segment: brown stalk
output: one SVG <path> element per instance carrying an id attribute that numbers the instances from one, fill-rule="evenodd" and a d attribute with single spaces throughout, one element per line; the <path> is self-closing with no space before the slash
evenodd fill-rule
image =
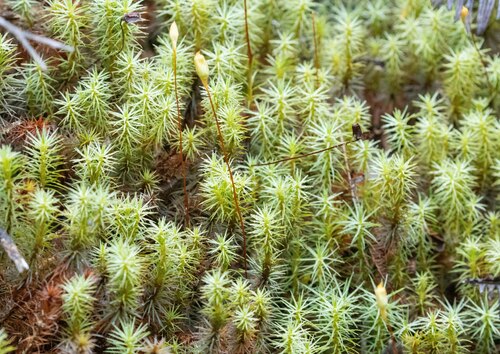
<path id="1" fill-rule="evenodd" d="M 244 13 L 245 33 L 245 37 L 247 49 L 248 67 L 248 75 L 247 79 L 249 103 L 249 105 L 252 97 L 252 69 L 253 55 L 251 47 L 250 40 L 248 24 L 248 17 L 247 0 L 244 0 Z"/>
<path id="2" fill-rule="evenodd" d="M 236 211 L 239 219 L 242 232 L 243 242 L 243 256 L 245 277 L 248 277 L 247 273 L 246 238 L 246 234 L 242 215 L 239 204 L 238 197 L 235 184 L 233 174 L 229 162 L 228 155 L 226 151 L 222 133 L 220 125 L 214 104 L 212 99 L 208 85 L 206 82 L 203 82 L 211 107 L 215 120 L 217 128 L 219 141 L 223 155 L 225 163 L 227 167 L 229 173 L 232 189 L 233 194 L 233 198 L 235 205 Z"/>
<path id="3" fill-rule="evenodd" d="M 394 333 L 390 324 L 388 320 L 386 323 L 387 328 L 391 338 L 392 344 L 392 350 L 393 354 L 398 354 L 399 352 L 397 346 L 397 342 Z"/>
<path id="4" fill-rule="evenodd" d="M 473 32 L 468 30 L 466 22 L 467 17 L 469 17 L 469 10 L 464 5 L 461 12 L 461 18 L 466 36 L 470 41 L 479 57 L 487 82 L 488 86 L 491 96 L 490 100 L 487 105 L 490 106 L 496 96 L 496 91 L 497 85 L 493 86 L 487 69 L 487 65 L 475 39 Z"/>
<path id="5" fill-rule="evenodd" d="M 185 218 L 186 226 L 189 226 L 190 222 L 189 213 L 189 199 L 187 191 L 187 174 L 186 167 L 183 154 L 183 143 L 182 122 L 182 118 L 180 110 L 180 105 L 178 96 L 177 79 L 177 74 L 176 55 L 177 51 L 174 45 L 173 56 L 173 63 L 174 83 L 174 87 L 175 95 L 177 110 L 177 123 L 179 134 L 179 148 L 181 160 L 181 166 L 183 177 L 183 186 L 184 200 Z"/>
<path id="6" fill-rule="evenodd" d="M 314 64 L 315 68 L 316 84 L 317 88 L 319 85 L 319 72 L 320 66 L 319 61 L 318 50 L 318 46 L 316 33 L 315 16 L 314 11 L 312 14 L 312 25 L 313 37 L 314 43 L 313 41 L 314 47 Z"/>
<path id="7" fill-rule="evenodd" d="M 354 203 L 357 203 L 358 199 L 355 190 L 355 186 L 352 182 L 351 173 L 350 167 L 347 154 L 346 144 L 344 141 L 343 137 L 341 135 L 341 146 L 343 153 L 344 161 L 347 174 L 347 179 L 352 199 Z"/>
<path id="8" fill-rule="evenodd" d="M 474 34 L 471 31 L 469 39 L 478 55 L 480 59 L 480 63 L 481 63 L 491 96 L 488 106 L 493 102 L 494 98 L 496 95 L 496 87 L 494 88 L 489 75 L 486 62 L 476 42 Z"/>

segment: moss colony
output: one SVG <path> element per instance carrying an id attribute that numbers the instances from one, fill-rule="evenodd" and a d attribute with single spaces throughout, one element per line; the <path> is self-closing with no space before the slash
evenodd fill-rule
<path id="1" fill-rule="evenodd" d="M 57 40 L 74 48 L 69 53 L 32 42 L 45 64 L 31 60 L 12 33 L 0 36 L 0 105 L 1 115 L 0 182 L 0 238 L 6 250 L 0 248 L 0 352 L 37 353 L 495 353 L 500 342 L 500 306 L 496 287 L 500 285 L 500 122 L 500 88 L 499 23 L 492 19 L 483 36 L 475 35 L 477 7 L 450 10 L 425 0 L 366 1 L 256 0 L 152 0 L 137 2 L 130 0 L 9 0 L 1 9 L 14 25 Z"/>

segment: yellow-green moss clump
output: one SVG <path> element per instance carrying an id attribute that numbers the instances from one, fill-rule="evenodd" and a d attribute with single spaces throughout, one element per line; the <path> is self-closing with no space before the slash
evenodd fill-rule
<path id="1" fill-rule="evenodd" d="M 10 352 L 14 344 L 20 352 L 123 353 L 494 353 L 500 342 L 500 205 L 500 60 L 499 23 L 491 19 L 483 35 L 477 36 L 474 16 L 485 1 L 468 10 L 435 6 L 428 0 L 361 1 L 261 0 L 51 0 L 44 2 L 27 0 L 7 2 L 18 17 L 11 20 L 15 25 L 45 35 L 73 47 L 72 53 L 36 46 L 48 69 L 26 57 L 10 33 L 0 36 L 0 223 L 2 244 L 16 245 L 30 269 L 19 274 L 9 252 L 0 251 L 0 353 Z"/>

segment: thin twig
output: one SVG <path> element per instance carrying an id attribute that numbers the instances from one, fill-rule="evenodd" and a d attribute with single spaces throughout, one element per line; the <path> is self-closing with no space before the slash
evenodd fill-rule
<path id="1" fill-rule="evenodd" d="M 7 233 L 4 229 L 0 229 L 0 244 L 4 249 L 8 256 L 14 263 L 19 273 L 26 271 L 24 270 L 29 270 L 29 266 L 23 256 L 22 256 L 13 240 Z"/>
<path id="2" fill-rule="evenodd" d="M 286 158 L 265 163 L 254 164 L 253 166 L 265 166 L 274 164 L 282 162 L 285 162 L 310 156 L 318 154 L 322 152 L 328 151 L 354 142 L 359 140 L 359 138 L 355 138 L 357 139 L 353 140 L 339 144 L 326 148 L 308 153 Z"/>
<path id="3" fill-rule="evenodd" d="M 38 53 L 29 42 L 28 40 L 32 40 L 48 46 L 54 49 L 59 50 L 63 50 L 69 52 L 73 52 L 74 48 L 73 47 L 44 36 L 39 35 L 23 30 L 10 22 L 3 17 L 0 16 L 0 27 L 2 27 L 14 36 L 20 43 L 25 49 L 35 62 L 40 66 L 43 71 L 47 70 L 47 65 Z"/>
<path id="4" fill-rule="evenodd" d="M 59 50 L 63 50 L 69 52 L 73 52 L 74 48 L 71 46 L 65 44 L 56 40 L 40 35 L 25 31 L 25 36 L 29 39 L 40 43 L 48 46 L 54 49 Z"/>
<path id="5" fill-rule="evenodd" d="M 265 163 L 261 163 L 252 165 L 253 166 L 264 166 L 293 160 L 318 154 L 322 152 L 328 151 L 360 140 L 365 140 L 373 138 L 371 132 L 363 132 L 359 124 L 355 122 L 352 126 L 353 139 L 347 142 L 343 142 L 343 141 L 339 144 L 326 148 L 318 150 L 308 153 L 286 158 Z"/>

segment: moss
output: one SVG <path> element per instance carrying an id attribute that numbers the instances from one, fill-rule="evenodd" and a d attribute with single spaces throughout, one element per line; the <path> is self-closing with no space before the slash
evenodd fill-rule
<path id="1" fill-rule="evenodd" d="M 7 35 L 0 37 L 0 227 L 8 232 L 31 267 L 27 274 L 19 274 L 7 255 L 0 257 L 0 298 L 7 307 L 0 332 L 0 353 L 11 351 L 11 342 L 25 352 L 40 351 L 134 353 L 357 353 L 388 352 L 437 353 L 494 352 L 500 339 L 498 301 L 500 245 L 499 207 L 500 148 L 498 40 L 488 28 L 484 38 L 471 35 L 468 19 L 454 21 L 454 12 L 424 0 L 362 1 L 254 0 L 133 1 L 129 0 L 81 1 L 51 0 L 42 5 L 28 1 L 10 2 L 21 23 L 76 48 L 72 53 L 44 52 L 48 71 L 19 54 Z M 24 317 L 33 308 L 50 308 L 50 326 L 42 327 L 33 315 Z"/>

